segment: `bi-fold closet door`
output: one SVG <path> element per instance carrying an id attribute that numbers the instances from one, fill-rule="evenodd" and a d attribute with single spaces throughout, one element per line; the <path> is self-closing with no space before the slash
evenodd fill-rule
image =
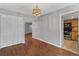
<path id="1" fill-rule="evenodd" d="M 0 38 L 1 39 L 0 42 L 1 40 L 0 47 L 1 48 L 13 45 L 23 43 L 25 42 L 24 35 L 24 26 L 23 19 L 24 18 L 15 16 L 7 15 L 1 15 L 0 24 L 0 33 L 1 31 L 0 35 L 1 33 Z"/>

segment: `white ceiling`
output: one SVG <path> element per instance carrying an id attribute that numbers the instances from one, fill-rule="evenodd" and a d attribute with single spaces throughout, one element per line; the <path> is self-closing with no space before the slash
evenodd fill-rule
<path id="1" fill-rule="evenodd" d="M 0 2 L 0 8 L 6 9 L 12 11 L 18 12 L 29 16 L 32 16 L 32 11 L 34 7 L 35 9 L 35 3 L 3 3 L 1 4 Z M 38 5 L 42 12 L 42 15 L 50 13 L 61 8 L 63 8 L 67 6 L 74 4 L 72 3 L 38 3 Z"/>

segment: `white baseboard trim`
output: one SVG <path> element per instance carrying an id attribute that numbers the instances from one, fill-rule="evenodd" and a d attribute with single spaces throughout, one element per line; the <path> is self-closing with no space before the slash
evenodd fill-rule
<path id="1" fill-rule="evenodd" d="M 59 48 L 61 48 L 61 46 L 54 44 L 49 42 L 36 37 L 31 37 L 37 40 L 39 40 L 46 43 L 50 44 Z"/>
<path id="2" fill-rule="evenodd" d="M 71 52 L 79 55 L 79 53 L 72 50 L 65 47 L 63 47 L 61 48 Z"/>
<path id="3" fill-rule="evenodd" d="M 67 48 L 61 47 L 63 46 L 56 45 L 52 43 L 46 41 L 36 37 L 31 37 L 37 40 L 39 40 L 46 43 L 50 44 L 59 48 L 64 49 L 71 52 L 79 55 L 79 53 L 73 51 Z"/>
<path id="4" fill-rule="evenodd" d="M 17 42 L 19 43 L 9 44 L 11 45 L 0 46 L 0 49 L 12 46 L 20 44 L 24 44 L 26 42 Z"/>

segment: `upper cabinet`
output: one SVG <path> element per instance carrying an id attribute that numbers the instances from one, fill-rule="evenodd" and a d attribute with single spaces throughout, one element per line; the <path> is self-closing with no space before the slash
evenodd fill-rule
<path id="1" fill-rule="evenodd" d="M 78 26 L 78 19 L 76 18 L 72 20 L 72 26 Z"/>

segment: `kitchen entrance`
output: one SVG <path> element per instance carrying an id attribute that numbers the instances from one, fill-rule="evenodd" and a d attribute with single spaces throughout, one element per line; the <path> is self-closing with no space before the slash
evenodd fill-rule
<path id="1" fill-rule="evenodd" d="M 64 36 L 64 40 L 63 47 L 71 50 L 72 51 L 77 53 L 78 52 L 79 54 L 78 43 L 78 18 L 73 18 L 71 19 L 65 19 L 64 22 L 64 34 L 63 32 Z"/>

